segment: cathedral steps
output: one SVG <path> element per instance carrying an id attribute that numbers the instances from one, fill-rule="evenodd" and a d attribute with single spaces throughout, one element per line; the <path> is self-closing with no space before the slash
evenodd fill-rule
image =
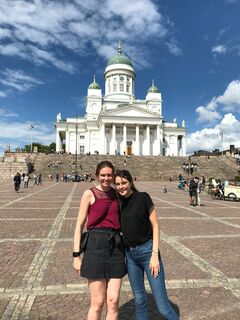
<path id="1" fill-rule="evenodd" d="M 188 174 L 182 170 L 182 163 L 188 163 L 188 157 L 170 157 L 148 156 L 132 156 L 128 158 L 124 156 L 102 155 L 79 155 L 77 156 L 69 154 L 48 154 L 50 155 L 37 154 L 37 155 L 34 161 L 34 167 L 36 174 L 42 173 L 43 177 L 47 178 L 50 173 L 54 178 L 56 173 L 67 173 L 71 174 L 74 173 L 77 165 L 77 172 L 82 175 L 85 171 L 90 172 L 94 176 L 97 163 L 104 160 L 108 160 L 112 162 L 117 169 L 127 169 L 131 172 L 132 176 L 144 181 L 166 181 L 170 178 L 177 179 L 178 175 L 181 174 L 187 178 Z M 218 157 L 213 156 L 208 159 L 207 157 L 191 157 L 191 162 L 196 162 L 198 166 L 193 175 L 204 176 L 208 178 L 213 176 L 213 177 L 221 179 L 234 179 L 235 176 L 239 175 L 240 166 L 237 165 L 234 158 Z"/>
<path id="2" fill-rule="evenodd" d="M 43 179 L 47 179 L 50 174 L 55 178 L 56 173 L 60 174 L 65 173 L 74 174 L 76 168 L 79 175 L 83 175 L 86 172 L 91 172 L 94 177 L 97 163 L 104 160 L 108 160 L 112 162 L 117 169 L 128 169 L 131 173 L 133 177 L 143 181 L 168 181 L 170 177 L 176 180 L 180 174 L 186 178 L 190 175 L 182 170 L 182 164 L 190 162 L 188 157 L 174 157 L 152 156 L 132 156 L 128 158 L 124 156 L 104 155 L 80 155 L 76 156 L 71 154 L 37 154 L 27 156 L 33 163 L 34 173 L 38 174 L 42 173 Z M 206 178 L 213 177 L 221 179 L 234 179 L 235 176 L 240 175 L 240 166 L 236 164 L 234 158 L 220 157 L 213 156 L 209 158 L 205 157 L 191 157 L 191 162 L 197 162 L 197 170 L 192 175 L 199 176 L 204 175 Z M 0 162 L 0 180 L 11 179 L 18 170 L 20 173 L 27 172 L 27 167 L 26 162 L 21 158 L 15 156 L 11 161 L 7 157 Z"/>

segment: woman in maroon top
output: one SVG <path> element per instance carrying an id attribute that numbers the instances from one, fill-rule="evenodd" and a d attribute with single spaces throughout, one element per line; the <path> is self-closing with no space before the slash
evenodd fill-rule
<path id="1" fill-rule="evenodd" d="M 116 320 L 118 317 L 118 304 L 122 278 L 126 273 L 124 250 L 119 233 L 120 228 L 118 203 L 115 192 L 111 185 L 113 181 L 114 172 L 114 168 L 111 162 L 107 161 L 101 161 L 96 168 L 96 176 L 99 182 L 97 186 L 85 191 L 82 197 L 79 210 L 74 237 L 74 250 L 73 254 L 74 260 L 73 264 L 76 271 L 83 277 L 88 279 L 91 301 L 91 305 L 88 314 L 88 320 L 97 320 L 101 318 L 102 309 L 105 303 L 107 304 L 107 312 L 106 319 L 111 320 Z M 86 218 L 87 220 L 87 227 L 89 234 L 86 249 L 85 248 L 83 259 L 80 258 L 79 245 Z"/>

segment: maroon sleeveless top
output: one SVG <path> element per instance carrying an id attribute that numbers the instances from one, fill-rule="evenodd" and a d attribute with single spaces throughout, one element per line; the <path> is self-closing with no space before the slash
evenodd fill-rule
<path id="1" fill-rule="evenodd" d="M 100 228 L 107 228 L 120 229 L 119 214 L 119 207 L 115 191 L 112 187 L 108 192 L 102 191 L 95 187 L 90 189 L 93 193 L 95 198 L 95 202 L 90 206 L 88 212 L 88 216 L 87 229 Z"/>

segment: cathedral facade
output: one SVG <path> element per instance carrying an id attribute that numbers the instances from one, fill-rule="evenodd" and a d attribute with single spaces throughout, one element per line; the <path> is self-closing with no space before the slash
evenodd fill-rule
<path id="1" fill-rule="evenodd" d="M 123 54 L 120 44 L 117 53 L 108 62 L 104 72 L 105 84 L 105 94 L 103 97 L 100 85 L 95 80 L 89 85 L 87 93 L 86 114 L 82 117 L 77 117 L 62 119 L 61 113 L 57 114 L 57 119 L 55 124 L 56 130 L 56 151 L 59 152 L 63 151 L 74 154 L 123 154 L 129 155 L 186 156 L 186 128 L 183 120 L 180 127 L 176 121 L 170 122 L 165 122 L 162 113 L 162 97 L 160 92 L 153 82 L 144 99 L 135 99 L 135 71 L 131 60 Z"/>

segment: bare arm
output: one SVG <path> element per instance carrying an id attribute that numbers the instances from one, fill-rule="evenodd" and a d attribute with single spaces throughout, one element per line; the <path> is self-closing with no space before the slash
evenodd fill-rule
<path id="1" fill-rule="evenodd" d="M 152 226 L 153 234 L 153 245 L 152 249 L 153 251 L 151 256 L 149 265 L 151 272 L 154 277 L 157 277 L 160 269 L 160 265 L 158 251 L 160 239 L 160 232 L 158 220 L 157 213 L 154 207 L 152 207 L 150 213 L 149 219 Z"/>
<path id="2" fill-rule="evenodd" d="M 81 200 L 80 205 L 78 216 L 75 229 L 74 238 L 74 244 L 73 251 L 75 252 L 79 252 L 81 235 L 86 221 L 88 210 L 92 200 L 93 196 L 92 192 L 90 190 L 86 190 L 83 195 Z M 74 260 L 74 266 L 75 270 L 79 273 L 80 271 L 81 261 L 80 257 L 75 257 Z"/>

